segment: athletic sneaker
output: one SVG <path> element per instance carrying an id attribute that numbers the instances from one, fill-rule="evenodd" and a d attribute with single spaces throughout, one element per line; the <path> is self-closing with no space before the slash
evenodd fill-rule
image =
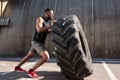
<path id="1" fill-rule="evenodd" d="M 26 72 L 27 71 L 23 69 L 20 67 L 16 66 L 14 69 L 14 71 L 22 72 Z"/>
<path id="2" fill-rule="evenodd" d="M 28 76 L 32 77 L 33 78 L 39 78 L 39 77 L 35 71 L 30 69 L 28 72 Z"/>

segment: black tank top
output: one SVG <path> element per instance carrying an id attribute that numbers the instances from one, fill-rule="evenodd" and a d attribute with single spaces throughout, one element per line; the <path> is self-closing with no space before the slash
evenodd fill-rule
<path id="1" fill-rule="evenodd" d="M 43 43 L 44 45 L 47 35 L 48 31 L 42 32 L 37 32 L 36 28 L 35 30 L 35 33 L 33 39 L 33 41 L 39 43 Z M 42 26 L 45 27 L 49 26 L 49 21 L 47 20 L 43 17 L 42 17 L 44 21 L 43 22 Z"/>

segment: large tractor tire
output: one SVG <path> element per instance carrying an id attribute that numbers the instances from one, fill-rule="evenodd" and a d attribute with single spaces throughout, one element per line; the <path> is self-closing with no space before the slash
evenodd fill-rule
<path id="1" fill-rule="evenodd" d="M 48 33 L 46 38 L 45 45 L 46 48 L 50 55 L 51 56 L 53 56 L 53 46 L 51 42 L 51 33 Z"/>
<path id="2" fill-rule="evenodd" d="M 77 16 L 73 15 L 66 17 L 62 19 L 59 19 L 54 25 L 52 29 L 51 35 L 52 37 L 52 42 L 54 49 L 55 54 L 58 62 L 57 63 L 60 67 L 61 68 L 61 72 L 67 77 L 74 80 L 83 80 L 83 78 L 88 76 L 92 74 L 93 73 L 92 66 L 90 51 L 88 45 L 86 38 L 81 25 L 79 20 L 78 20 Z"/>

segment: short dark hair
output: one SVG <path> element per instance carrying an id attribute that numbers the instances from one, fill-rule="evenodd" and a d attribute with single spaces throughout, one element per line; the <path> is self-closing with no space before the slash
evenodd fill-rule
<path id="1" fill-rule="evenodd" d="M 51 8 L 47 8 L 46 7 L 45 12 L 53 10 Z"/>

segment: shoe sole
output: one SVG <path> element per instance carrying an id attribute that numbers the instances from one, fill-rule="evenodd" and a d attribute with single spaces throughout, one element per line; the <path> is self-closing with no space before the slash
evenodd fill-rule
<path id="1" fill-rule="evenodd" d="M 45 76 L 41 76 L 37 78 L 32 77 L 31 75 L 27 73 L 28 76 L 34 79 L 43 79 L 44 77 Z"/>
<path id="2" fill-rule="evenodd" d="M 33 78 L 30 74 L 26 74 L 30 77 Z"/>
<path id="3" fill-rule="evenodd" d="M 27 72 L 25 71 L 21 71 L 15 70 L 15 72 Z"/>

